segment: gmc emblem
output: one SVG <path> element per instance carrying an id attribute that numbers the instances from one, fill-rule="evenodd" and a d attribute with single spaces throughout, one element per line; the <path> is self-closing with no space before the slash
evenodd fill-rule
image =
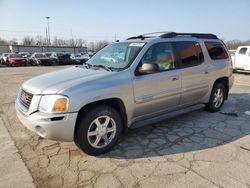
<path id="1" fill-rule="evenodd" d="M 27 97 L 24 92 L 21 94 L 21 100 L 26 103 L 27 103 Z"/>

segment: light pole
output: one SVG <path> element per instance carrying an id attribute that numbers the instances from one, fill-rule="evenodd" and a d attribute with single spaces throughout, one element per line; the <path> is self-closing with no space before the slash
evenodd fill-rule
<path id="1" fill-rule="evenodd" d="M 50 17 L 46 17 L 47 21 L 48 35 L 48 43 L 50 46 L 50 32 L 49 21 Z"/>

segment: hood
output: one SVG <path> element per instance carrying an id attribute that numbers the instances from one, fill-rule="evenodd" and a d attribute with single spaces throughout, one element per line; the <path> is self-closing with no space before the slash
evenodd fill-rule
<path id="1" fill-rule="evenodd" d="M 70 87 L 78 83 L 83 83 L 92 80 L 97 79 L 106 75 L 111 74 L 111 72 L 108 72 L 100 70 L 96 70 L 88 69 L 77 67 L 72 67 L 74 68 L 70 68 L 45 74 L 40 76 L 35 77 L 23 83 L 22 88 L 28 92 L 32 93 L 33 94 L 53 94 L 58 93 L 63 89 Z"/>

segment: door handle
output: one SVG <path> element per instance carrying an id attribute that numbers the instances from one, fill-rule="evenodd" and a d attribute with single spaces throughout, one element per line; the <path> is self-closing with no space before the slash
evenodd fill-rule
<path id="1" fill-rule="evenodd" d="M 179 80 L 179 77 L 177 76 L 172 76 L 172 80 L 175 81 L 175 80 Z"/>

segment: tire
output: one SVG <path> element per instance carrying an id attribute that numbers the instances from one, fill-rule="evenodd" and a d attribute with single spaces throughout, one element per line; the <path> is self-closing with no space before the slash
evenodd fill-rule
<path id="1" fill-rule="evenodd" d="M 120 114 L 116 110 L 109 106 L 103 105 L 91 108 L 85 113 L 79 115 L 76 125 L 75 135 L 74 136 L 74 140 L 76 144 L 81 150 L 90 155 L 94 155 L 94 156 L 98 155 L 103 154 L 111 150 L 115 145 L 121 136 L 122 132 L 122 122 Z M 99 125 L 99 129 L 98 127 L 97 123 Z"/>
<path id="2" fill-rule="evenodd" d="M 223 106 L 226 94 L 226 90 L 225 86 L 221 83 L 217 83 L 213 88 L 211 93 L 210 98 L 208 103 L 206 103 L 206 107 L 205 109 L 210 112 L 218 112 L 221 108 Z M 216 98 L 217 95 L 217 100 Z"/>

